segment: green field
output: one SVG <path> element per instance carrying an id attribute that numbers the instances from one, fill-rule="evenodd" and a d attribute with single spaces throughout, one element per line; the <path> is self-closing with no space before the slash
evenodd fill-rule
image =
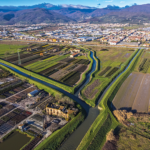
<path id="1" fill-rule="evenodd" d="M 40 60 L 32 64 L 26 66 L 24 67 L 35 72 L 39 72 L 48 68 L 54 65 L 60 61 L 61 60 L 68 57 L 70 55 L 64 55 L 62 56 L 57 55 L 53 56 L 49 58 L 44 60 Z"/>
<path id="2" fill-rule="evenodd" d="M 142 52 L 142 50 L 137 54 L 138 50 L 137 52 L 132 55 L 132 57 L 125 62 L 122 66 L 120 70 L 122 72 L 129 63 L 132 58 L 134 57 L 133 61 L 132 62 L 126 71 L 123 72 L 117 79 L 109 88 L 102 99 L 99 105 L 97 106 L 100 108 L 101 112 L 92 125 L 82 140 L 80 144 L 77 149 L 78 150 L 86 150 L 89 146 L 90 144 L 91 149 L 102 149 L 103 146 L 106 140 L 106 133 L 110 131 L 110 129 L 115 129 L 119 124 L 119 123 L 114 116 L 111 111 L 110 108 L 111 103 L 119 88 L 127 77 L 133 71 L 135 66 L 137 63 L 138 59 L 140 56 Z M 106 129 L 105 130 L 101 130 L 102 126 L 105 125 L 106 121 L 105 121 L 108 115 L 110 115 L 111 119 L 111 126 L 106 125 Z M 92 144 L 91 142 L 93 138 L 93 143 L 97 142 L 95 141 L 100 141 L 101 143 L 99 146 L 98 143 L 94 144 Z M 101 136 L 98 135 L 105 135 L 103 139 L 103 141 L 101 141 Z M 135 56 L 136 53 L 137 55 Z"/>
<path id="3" fill-rule="evenodd" d="M 96 72 L 93 74 L 93 78 L 92 79 L 86 87 L 81 91 L 81 95 L 86 102 L 92 106 L 95 106 L 96 101 L 97 101 L 99 96 L 103 91 L 108 84 L 114 77 L 119 71 L 121 66 L 131 57 L 134 51 L 133 49 L 122 49 L 108 48 L 104 47 L 99 50 L 96 50 L 96 57 L 98 60 L 99 61 Z"/>
<path id="4" fill-rule="evenodd" d="M 34 74 L 34 72 L 38 73 L 47 69 L 48 69 L 48 72 L 46 77 L 42 76 L 38 74 L 35 74 L 36 77 L 47 82 L 62 88 L 67 91 L 73 93 L 74 93 L 75 89 L 77 89 L 80 84 L 82 83 L 86 76 L 86 73 L 90 71 L 92 66 L 92 59 L 90 57 L 90 51 L 81 47 L 82 52 L 85 53 L 86 53 L 86 57 L 85 56 L 81 56 L 81 58 L 77 59 L 77 61 L 80 60 L 82 61 L 76 64 L 73 63 L 75 62 L 64 62 L 63 58 L 64 59 L 66 59 L 71 54 L 65 54 L 66 52 L 59 51 L 58 53 L 54 54 L 51 53 L 51 49 L 50 52 L 46 50 L 46 54 L 44 51 L 44 56 L 40 56 L 41 51 L 40 50 L 38 47 L 44 47 L 41 45 L 42 46 L 38 45 L 30 45 L 24 49 L 24 53 L 20 53 L 21 63 L 22 61 L 21 68 L 18 64 L 18 54 L 12 55 L 3 60 L 0 61 L 10 65 L 11 66 L 13 66 L 26 73 L 32 75 Z M 56 82 L 60 80 L 55 81 L 47 77 L 54 73 L 57 73 L 58 70 L 63 70 L 65 73 L 65 70 L 67 66 L 65 67 L 66 64 L 73 65 L 80 65 L 79 67 L 74 69 L 76 69 L 76 74 L 71 78 L 75 79 L 72 83 L 72 79 L 70 78 L 66 81 L 64 81 L 72 86 L 73 84 L 74 86 L 72 87 L 68 86 L 58 82 Z M 82 65 L 85 65 L 87 66 L 87 69 L 83 71 L 80 70 L 83 70 Z M 62 74 L 58 72 L 63 78 L 64 75 L 68 75 L 69 72 Z M 91 63 L 88 65 L 87 63 L 85 64 L 84 63 L 83 61 L 87 61 L 85 62 L 89 61 L 87 60 L 91 61 Z M 33 50 L 35 46 L 36 46 L 36 49 L 39 49 L 39 50 L 30 51 L 33 47 Z M 39 56 L 32 60 L 31 58 L 35 56 Z M 67 46 L 66 47 L 68 51 L 71 48 Z M 56 68 L 53 66 L 61 64 Z M 50 47 L 49 45 L 45 47 L 43 48 Z M 80 59 L 82 58 L 86 58 L 87 59 Z M 61 48 L 63 47 L 61 46 L 60 46 Z M 82 76 L 79 75 L 82 74 Z M 77 84 L 74 83 L 78 82 L 77 83 Z M 73 77 L 76 76 L 75 78 Z M 31 56 L 30 54 L 31 52 Z M 9 59 L 9 63 L 8 61 Z M 15 64 L 14 62 L 15 60 Z M 64 65 L 64 69 L 63 67 Z"/>
<path id="5" fill-rule="evenodd" d="M 17 52 L 19 48 L 20 49 L 21 49 L 27 46 L 28 45 L 12 45 L 0 44 L 0 58 L 4 58 L 9 56 Z"/>
<path id="6" fill-rule="evenodd" d="M 127 49 L 121 49 L 109 48 L 103 47 L 105 48 L 101 48 L 101 49 L 96 51 L 96 56 L 100 59 L 101 63 L 101 69 L 102 71 L 105 67 L 110 66 L 114 67 L 119 66 L 128 59 L 133 52 L 134 51 L 130 51 Z"/>
<path id="7" fill-rule="evenodd" d="M 88 57 L 84 56 L 78 56 L 77 59 L 88 59 Z"/>
<path id="8" fill-rule="evenodd" d="M 124 114 L 128 114 L 128 116 L 123 122 L 120 118 L 120 122 L 122 122 L 122 123 L 118 128 L 114 130 L 114 134 L 118 136 L 119 138 L 116 143 L 117 146 L 119 150 L 125 149 L 138 150 L 148 150 L 150 146 L 149 140 L 150 138 L 150 131 L 149 133 L 150 127 L 150 123 L 149 114 L 138 113 L 124 112 Z M 120 117 L 118 116 L 122 113 L 118 111 L 116 114 L 116 112 L 114 113 L 115 115 L 119 120 Z M 126 124 L 130 124 L 129 126 Z"/>
<path id="9" fill-rule="evenodd" d="M 133 132 L 125 128 L 122 128 L 120 131 L 119 135 L 119 139 L 117 143 L 118 149 L 119 150 L 125 149 L 126 150 L 130 149 L 133 150 L 148 150 L 150 146 L 150 144 L 149 139 L 144 137 L 139 134 Z"/>
<path id="10" fill-rule="evenodd" d="M 135 72 L 150 73 L 150 50 L 146 51 L 148 50 L 144 50 L 142 55 L 139 60 L 134 70 Z M 144 60 L 146 59 L 146 61 L 144 64 Z M 142 68 L 140 71 L 141 66 Z"/>
<path id="11" fill-rule="evenodd" d="M 128 52 L 128 50 L 122 52 L 118 51 L 110 50 L 110 54 L 109 51 L 96 51 L 96 55 L 98 64 L 97 65 L 96 70 L 92 75 L 93 78 L 88 85 L 88 86 L 83 89 L 81 94 L 86 102 L 90 104 L 91 106 L 95 106 L 95 102 L 96 102 L 98 97 L 105 87 L 116 77 L 119 72 L 124 70 L 125 66 L 127 66 L 132 57 L 136 54 L 137 50 L 134 54 L 132 50 L 130 55 L 126 55 Z M 85 135 L 78 148 L 78 150 L 90 149 L 101 149 L 106 139 L 105 136 L 108 131 L 112 128 L 114 129 L 119 123 L 116 120 L 110 110 L 108 106 L 116 93 L 119 84 L 123 82 L 125 77 L 126 77 L 126 74 L 130 72 L 136 61 L 137 57 L 136 56 L 134 60 L 131 64 L 127 71 L 122 74 L 112 85 L 108 90 L 104 96 L 99 106 L 100 107 L 102 108 L 101 112 L 94 122 L 91 126 L 86 135 Z M 79 113 L 74 119 L 70 121 L 70 123 L 65 126 L 61 129 L 57 131 L 39 145 L 36 149 L 45 149 L 43 148 L 55 149 L 59 146 L 67 135 L 72 133 L 84 119 L 83 113 Z M 20 67 L 13 64 L 9 65 L 19 69 L 31 75 L 49 83 L 51 83 L 66 90 L 67 91 L 72 92 L 72 88 L 70 88 L 67 86 L 60 83 L 58 83 L 40 75 L 32 72 Z M 63 59 L 64 58 L 57 58 L 53 60 L 54 59 L 50 58 L 46 59 L 46 60 L 34 63 L 34 65 L 30 66 L 34 69 L 38 70 L 43 69 L 43 67 L 47 68 L 48 67 L 44 65 L 46 61 L 48 64 L 54 61 L 53 65 L 57 62 Z M 85 95 L 84 94 L 84 90 L 91 85 L 93 86 L 92 87 L 90 91 L 94 92 L 95 91 L 99 91 L 90 99 L 86 99 Z M 57 93 L 58 92 L 54 90 L 43 85 L 30 80 L 30 82 L 31 82 L 38 86 L 42 89 L 46 88 L 50 90 L 50 92 Z M 111 66 L 112 68 L 103 74 L 99 75 L 106 67 Z M 121 68 L 115 72 L 111 71 L 116 67 Z M 0 61 L 3 62 L 7 64 L 11 64 L 7 62 L 2 60 Z M 89 70 L 92 64 L 92 62 L 89 66 Z M 110 76 L 107 76 L 109 72 Z M 91 93 L 90 97 L 93 94 Z"/>

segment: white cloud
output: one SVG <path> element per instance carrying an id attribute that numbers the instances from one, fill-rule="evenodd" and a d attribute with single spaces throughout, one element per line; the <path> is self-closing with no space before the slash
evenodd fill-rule
<path id="1" fill-rule="evenodd" d="M 104 1 L 107 2 L 113 2 L 113 0 L 108 0 L 110 1 Z"/>
<path id="2" fill-rule="evenodd" d="M 124 3 L 124 1 L 120 1 L 120 3 Z"/>

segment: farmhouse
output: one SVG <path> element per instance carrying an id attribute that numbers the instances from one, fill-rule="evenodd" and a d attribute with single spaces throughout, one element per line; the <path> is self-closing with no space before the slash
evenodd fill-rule
<path id="1" fill-rule="evenodd" d="M 144 43 L 146 44 L 143 44 L 144 47 L 150 47 L 150 44 Z"/>
<path id="2" fill-rule="evenodd" d="M 59 49 L 54 49 L 53 52 L 57 52 L 58 50 Z"/>
<path id="3" fill-rule="evenodd" d="M 110 41 L 109 44 L 112 45 L 117 45 L 118 43 L 118 41 Z"/>
<path id="4" fill-rule="evenodd" d="M 81 53 L 80 52 L 82 51 L 79 49 L 72 49 L 71 52 Z"/>
<path id="5" fill-rule="evenodd" d="M 53 104 L 49 104 L 46 108 L 46 113 L 49 115 L 55 115 L 61 117 L 65 117 L 63 118 L 69 119 L 69 115 L 74 113 L 74 111 L 72 110 L 68 110 L 63 106 L 57 106 Z"/>
<path id="6" fill-rule="evenodd" d="M 53 42 L 53 39 L 48 39 L 48 42 Z"/>
<path id="7" fill-rule="evenodd" d="M 103 38 L 100 39 L 101 42 L 108 42 L 108 39 L 103 37 Z"/>
<path id="8" fill-rule="evenodd" d="M 79 53 L 74 53 L 69 56 L 72 58 L 77 57 Z"/>
<path id="9" fill-rule="evenodd" d="M 59 42 L 59 40 L 57 39 L 52 39 L 52 42 Z"/>
<path id="10" fill-rule="evenodd" d="M 24 126 L 24 124 L 20 124 L 19 126 L 18 124 L 18 129 L 23 130 Z"/>

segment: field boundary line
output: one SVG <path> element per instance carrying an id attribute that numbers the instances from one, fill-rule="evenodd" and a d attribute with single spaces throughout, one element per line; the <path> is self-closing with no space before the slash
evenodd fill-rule
<path id="1" fill-rule="evenodd" d="M 5 100 L 6 100 L 16 95 L 21 93 L 22 92 L 23 92 L 28 89 L 35 86 L 33 86 L 33 85 L 29 87 L 28 88 L 21 91 L 11 96 L 6 98 Z"/>
<path id="2" fill-rule="evenodd" d="M 150 110 L 149 112 L 150 108 L 149 110 L 150 107 L 150 99 L 149 100 L 148 109 L 147 109 L 149 114 Z"/>

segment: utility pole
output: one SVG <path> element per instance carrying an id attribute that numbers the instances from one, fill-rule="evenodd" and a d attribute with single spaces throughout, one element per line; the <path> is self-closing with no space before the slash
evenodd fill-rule
<path id="1" fill-rule="evenodd" d="M 19 52 L 19 48 L 18 50 L 18 65 L 21 65 L 21 61 Z"/>

